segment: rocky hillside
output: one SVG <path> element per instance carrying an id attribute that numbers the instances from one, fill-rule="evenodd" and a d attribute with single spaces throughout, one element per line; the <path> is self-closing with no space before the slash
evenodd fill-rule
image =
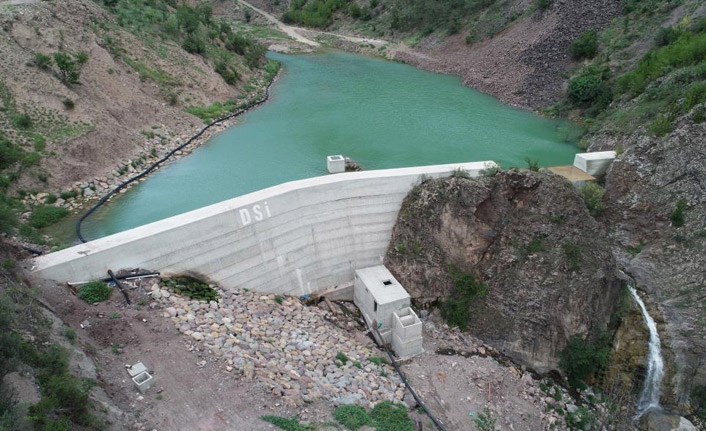
<path id="1" fill-rule="evenodd" d="M 548 173 L 510 171 L 476 179 L 456 178 L 428 181 L 416 187 L 403 203 L 385 263 L 419 303 L 442 302 L 454 294 L 454 285 L 460 274 L 467 273 L 487 284 L 487 297 L 478 294 L 469 302 L 470 314 L 467 325 L 469 331 L 506 354 L 541 372 L 557 369 L 558 355 L 572 335 L 595 337 L 606 328 L 621 290 L 607 236 L 589 214 L 583 201 L 562 178 Z"/>

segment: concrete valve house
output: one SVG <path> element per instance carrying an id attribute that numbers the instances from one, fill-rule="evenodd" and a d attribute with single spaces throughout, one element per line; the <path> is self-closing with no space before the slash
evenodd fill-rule
<path id="1" fill-rule="evenodd" d="M 380 337 L 373 331 L 376 341 L 380 344 L 389 344 L 399 358 L 406 359 L 417 355 L 423 352 L 422 343 L 422 323 L 416 314 L 410 307 L 411 302 L 409 294 L 392 275 L 384 265 L 355 270 L 354 289 L 354 301 L 362 313 L 367 323 L 371 328 L 377 327 Z"/>

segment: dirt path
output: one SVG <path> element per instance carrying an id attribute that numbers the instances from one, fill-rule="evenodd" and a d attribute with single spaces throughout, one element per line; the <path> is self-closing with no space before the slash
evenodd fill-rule
<path id="1" fill-rule="evenodd" d="M 274 24 L 283 32 L 297 41 L 304 44 L 314 47 L 318 47 L 321 45 L 319 43 L 309 39 L 305 37 L 298 32 L 299 29 L 295 27 L 289 26 L 285 24 L 272 15 L 266 12 L 243 0 L 239 0 L 239 2 L 248 7 L 252 9 L 263 16 L 269 21 Z"/>

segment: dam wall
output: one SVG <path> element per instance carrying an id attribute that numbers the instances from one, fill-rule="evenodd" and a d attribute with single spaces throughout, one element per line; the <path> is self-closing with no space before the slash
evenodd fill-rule
<path id="1" fill-rule="evenodd" d="M 355 269 L 382 264 L 402 201 L 409 191 L 425 177 L 434 178 L 448 176 L 458 169 L 462 169 L 472 176 L 479 176 L 482 170 L 498 166 L 493 162 L 467 163 L 344 173 L 288 182 L 46 255 L 29 260 L 25 266 L 34 276 L 59 282 L 89 280 L 105 277 L 108 269 L 114 270 L 140 268 L 159 271 L 164 275 L 189 273 L 201 275 L 219 284 L 222 288 L 241 287 L 268 293 L 300 295 L 353 283 Z"/>

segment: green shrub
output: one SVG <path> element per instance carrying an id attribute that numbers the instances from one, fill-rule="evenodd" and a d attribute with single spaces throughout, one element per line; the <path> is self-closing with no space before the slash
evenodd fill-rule
<path id="1" fill-rule="evenodd" d="M 70 199 L 74 198 L 78 196 L 78 193 L 74 190 L 71 190 L 67 191 L 62 191 L 60 194 L 61 199 L 67 200 Z"/>
<path id="2" fill-rule="evenodd" d="M 29 225 L 35 228 L 40 229 L 51 225 L 62 219 L 69 214 L 69 209 L 43 205 L 34 208 L 29 219 Z"/>
<path id="3" fill-rule="evenodd" d="M 66 84 L 78 84 L 80 77 L 80 67 L 86 60 L 82 57 L 83 62 L 78 61 L 69 54 L 61 51 L 58 52 L 54 53 L 54 60 L 59 70 L 58 74 L 61 81 Z"/>
<path id="4" fill-rule="evenodd" d="M 0 200 L 0 232 L 3 232 L 7 234 L 11 234 L 14 230 L 18 223 L 16 214 L 13 208 L 6 202 Z"/>
<path id="5" fill-rule="evenodd" d="M 62 103 L 66 109 L 70 110 L 74 108 L 75 106 L 75 102 L 71 99 L 66 97 L 62 99 Z"/>
<path id="6" fill-rule="evenodd" d="M 697 83 L 689 87 L 686 92 L 685 107 L 686 110 L 689 110 L 695 106 L 700 104 L 706 102 L 706 81 Z"/>
<path id="7" fill-rule="evenodd" d="M 492 412 L 488 407 L 485 407 L 482 412 L 478 414 L 474 421 L 476 426 L 477 431 L 495 431 L 497 421 Z"/>
<path id="8" fill-rule="evenodd" d="M 406 407 L 400 404 L 394 404 L 389 401 L 384 401 L 375 405 L 370 414 L 375 426 L 376 431 L 415 431 L 414 423 L 408 416 Z"/>
<path id="9" fill-rule="evenodd" d="M 591 215 L 595 217 L 604 209 L 603 198 L 605 191 L 600 185 L 594 182 L 590 182 L 580 188 L 580 193 Z"/>
<path id="10" fill-rule="evenodd" d="M 364 408 L 356 405 L 348 404 L 350 405 L 343 405 L 336 408 L 333 415 L 336 420 L 350 430 L 354 431 L 363 426 L 373 424 L 372 418 L 368 414 Z"/>
<path id="11" fill-rule="evenodd" d="M 702 106 L 695 108 L 692 118 L 692 120 L 695 124 L 699 124 L 705 121 L 706 121 L 706 109 Z"/>
<path id="12" fill-rule="evenodd" d="M 339 361 L 343 364 L 345 365 L 349 360 L 349 359 L 345 353 L 339 351 L 336 355 L 335 358 L 335 359 Z"/>
<path id="13" fill-rule="evenodd" d="M 442 317 L 444 318 L 449 326 L 455 326 L 462 330 L 466 330 L 470 316 L 469 308 L 475 299 L 487 296 L 488 290 L 488 286 L 484 283 L 477 281 L 474 275 L 470 273 L 462 271 L 455 267 L 450 267 L 449 272 L 454 284 L 450 296 L 442 303 L 441 310 Z"/>
<path id="14" fill-rule="evenodd" d="M 219 61 L 215 63 L 214 69 L 218 74 L 222 76 L 225 82 L 230 85 L 234 85 L 238 81 L 239 77 L 237 73 L 232 69 L 223 61 Z"/>
<path id="15" fill-rule="evenodd" d="M 383 365 L 384 364 L 388 364 L 388 360 L 386 358 L 382 357 L 370 356 L 369 358 L 368 356 L 368 361 L 379 366 Z"/>
<path id="16" fill-rule="evenodd" d="M 538 10 L 543 11 L 549 8 L 551 5 L 553 1 L 554 0 L 536 0 L 536 3 L 535 3 Z"/>
<path id="17" fill-rule="evenodd" d="M 539 163 L 538 159 L 532 159 L 528 156 L 524 158 L 524 159 L 527 164 L 529 170 L 534 172 L 539 171 Z"/>
<path id="18" fill-rule="evenodd" d="M 545 249 L 544 240 L 541 238 L 534 238 L 525 248 L 525 250 L 527 254 L 532 254 L 545 251 L 546 247 Z"/>
<path id="19" fill-rule="evenodd" d="M 45 203 L 47 204 L 51 204 L 55 203 L 58 199 L 56 195 L 54 194 L 49 194 L 45 199 Z"/>
<path id="20" fill-rule="evenodd" d="M 684 213 L 686 209 L 687 205 L 687 201 L 684 199 L 680 199 L 677 203 L 676 207 L 670 215 L 670 219 L 673 226 L 678 227 L 683 226 L 685 221 L 685 217 Z"/>
<path id="21" fill-rule="evenodd" d="M 699 386 L 694 389 L 691 394 L 691 403 L 694 409 L 694 413 L 702 419 L 706 420 L 706 386 Z"/>
<path id="22" fill-rule="evenodd" d="M 205 42 L 201 38 L 194 34 L 189 34 L 184 41 L 181 47 L 186 51 L 193 54 L 200 54 L 204 53 L 206 49 Z"/>
<path id="23" fill-rule="evenodd" d="M 190 276 L 181 276 L 163 280 L 164 284 L 174 290 L 178 294 L 186 296 L 193 299 L 209 302 L 210 301 L 218 301 L 218 292 L 207 284 Z"/>
<path id="24" fill-rule="evenodd" d="M 663 115 L 659 115 L 649 126 L 648 129 L 651 135 L 657 137 L 662 137 L 666 135 L 671 132 L 672 128 L 672 124 L 669 118 Z"/>
<path id="25" fill-rule="evenodd" d="M 41 53 L 35 53 L 35 59 L 34 61 L 37 67 L 43 70 L 47 70 L 51 67 L 52 61 L 51 57 Z"/>
<path id="26" fill-rule="evenodd" d="M 610 360 L 611 340 L 607 333 L 601 333 L 594 342 L 590 342 L 583 337 L 578 335 L 571 336 L 566 346 L 559 354 L 559 367 L 563 370 L 567 377 L 570 385 L 577 387 L 584 387 L 584 381 L 588 376 L 604 369 Z"/>
<path id="27" fill-rule="evenodd" d="M 669 45 L 676 41 L 681 35 L 682 31 L 677 28 L 673 27 L 667 27 L 665 28 L 660 28 L 655 37 L 655 46 L 661 47 Z"/>
<path id="28" fill-rule="evenodd" d="M 598 49 L 597 32 L 593 28 L 582 33 L 580 37 L 574 40 L 571 44 L 569 49 L 570 55 L 574 60 L 580 60 L 586 58 L 590 59 L 595 57 Z"/>
<path id="29" fill-rule="evenodd" d="M 570 79 L 569 85 L 569 96 L 571 100 L 579 104 L 589 104 L 597 100 L 609 90 L 601 76 L 597 74 L 587 74 Z"/>
<path id="30" fill-rule="evenodd" d="M 105 301 L 109 299 L 113 290 L 103 282 L 98 281 L 94 281 L 83 285 L 79 288 L 78 293 L 79 298 L 90 304 L 92 304 Z"/>
<path id="31" fill-rule="evenodd" d="M 580 269 L 581 247 L 578 245 L 571 242 L 566 242 L 561 246 L 567 261 L 569 270 L 575 271 Z"/>
<path id="32" fill-rule="evenodd" d="M 13 125 L 17 128 L 25 130 L 30 128 L 32 125 L 32 121 L 29 115 L 25 113 L 21 113 L 23 114 L 18 114 L 13 117 L 12 119 Z"/>

